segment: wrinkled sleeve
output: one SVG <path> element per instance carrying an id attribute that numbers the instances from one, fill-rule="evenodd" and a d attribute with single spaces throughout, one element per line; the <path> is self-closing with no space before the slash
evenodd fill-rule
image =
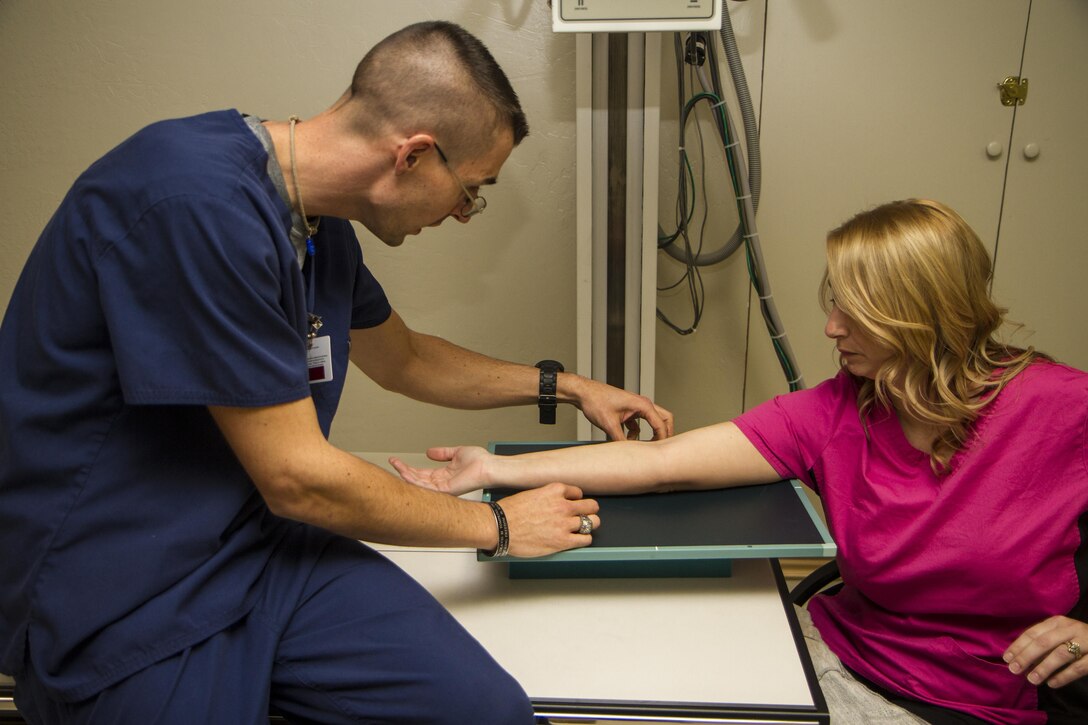
<path id="1" fill-rule="evenodd" d="M 257 210 L 241 211 L 234 201 L 208 196 L 183 195 L 159 202 L 143 215 L 127 236 L 106 246 L 96 261 L 100 298 L 107 322 L 125 401 L 135 404 L 184 404 L 257 406 L 297 400 L 309 394 L 305 357 L 295 300 L 298 291 L 287 286 L 268 223 Z"/>
<path id="2" fill-rule="evenodd" d="M 845 372 L 813 388 L 777 396 L 742 414 L 733 421 L 782 478 L 797 478 L 818 492 L 819 486 L 813 474 L 813 465 L 826 448 L 845 409 L 856 407 L 856 390 L 852 381 Z"/>

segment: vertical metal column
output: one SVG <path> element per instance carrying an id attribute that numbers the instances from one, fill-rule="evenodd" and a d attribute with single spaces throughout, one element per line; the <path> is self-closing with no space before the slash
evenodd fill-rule
<path id="1" fill-rule="evenodd" d="M 580 34 L 577 39 L 576 91 L 577 157 L 576 191 L 577 235 L 578 373 L 652 397 L 654 379 L 656 283 L 660 57 L 661 36 L 655 33 L 605 34 Z M 604 438 L 585 421 L 579 418 L 578 439 Z"/>
<path id="2" fill-rule="evenodd" d="M 628 37 L 626 33 L 613 33 L 608 35 L 607 138 L 607 217 L 606 352 L 606 382 L 621 389 L 627 385 L 625 381 L 627 241 L 627 127 Z"/>

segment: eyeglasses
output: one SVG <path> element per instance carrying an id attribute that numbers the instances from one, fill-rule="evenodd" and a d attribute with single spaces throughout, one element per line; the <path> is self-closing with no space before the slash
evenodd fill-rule
<path id="1" fill-rule="evenodd" d="M 473 195 L 467 188 L 461 179 L 452 168 L 446 156 L 436 142 L 434 146 L 440 157 L 461 188 L 467 200 L 465 204 L 459 211 L 460 216 L 467 218 L 483 212 L 487 205 L 486 199 L 479 195 Z"/>

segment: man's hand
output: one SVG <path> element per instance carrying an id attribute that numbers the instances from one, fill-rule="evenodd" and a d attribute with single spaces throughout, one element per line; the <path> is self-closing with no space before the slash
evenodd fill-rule
<path id="1" fill-rule="evenodd" d="M 1062 687 L 1088 674 L 1088 659 L 1080 656 L 1081 648 L 1088 650 L 1088 623 L 1058 615 L 1051 617 L 1029 628 L 1010 645 L 1003 658 L 1013 674 L 1026 674 L 1028 681 L 1036 685 L 1045 684 L 1053 688 Z"/>
<path id="2" fill-rule="evenodd" d="M 654 403 L 649 398 L 587 378 L 561 373 L 559 379 L 560 388 L 569 388 L 572 401 L 583 413 L 589 421 L 606 433 L 611 440 L 639 439 L 639 419 L 645 420 L 652 427 L 654 440 L 671 437 L 674 431 L 672 413 Z"/>
<path id="3" fill-rule="evenodd" d="M 581 490 L 576 487 L 558 483 L 551 484 L 503 498 L 499 503 L 507 518 L 510 536 L 510 555 L 520 557 L 537 557 L 569 549 L 588 546 L 592 541 L 592 534 L 577 534 L 581 524 L 581 515 L 589 516 L 595 531 L 601 523 L 597 514 L 599 507 L 594 499 L 583 499 Z"/>
<path id="4" fill-rule="evenodd" d="M 503 498 L 499 503 L 505 513 L 510 533 L 510 554 L 519 557 L 536 557 L 572 548 L 588 546 L 592 541 L 592 534 L 577 534 L 582 522 L 581 515 L 589 516 L 593 529 L 600 527 L 599 506 L 594 499 L 583 499 L 581 488 L 560 483 L 551 483 Z M 458 495 L 474 490 L 490 483 L 485 469 L 487 460 L 494 457 L 483 448 L 465 446 L 432 448 L 426 452 L 431 460 L 449 462 L 445 467 L 432 469 L 412 467 L 394 456 L 388 460 L 405 481 L 432 490 Z"/>

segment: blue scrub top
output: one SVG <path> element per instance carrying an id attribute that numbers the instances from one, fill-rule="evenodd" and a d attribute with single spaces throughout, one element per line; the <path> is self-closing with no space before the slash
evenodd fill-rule
<path id="1" fill-rule="evenodd" d="M 205 406 L 265 406 L 313 396 L 322 429 L 327 436 L 346 376 L 350 329 L 379 325 L 392 313 L 384 293 L 365 265 L 351 224 L 325 217 L 315 240 L 316 309 L 332 344 L 333 381 L 310 385 L 306 361 L 307 306 L 304 278 L 288 236 L 291 214 L 267 174 L 268 155 L 238 112 L 224 111 L 149 125 L 99 160 L 77 180 L 31 252 L 0 330 L 0 670 L 18 675 L 28 653 L 42 679 L 60 699 L 80 700 L 226 627 L 249 611 L 265 561 L 293 522 L 272 516 L 211 418 Z"/>

